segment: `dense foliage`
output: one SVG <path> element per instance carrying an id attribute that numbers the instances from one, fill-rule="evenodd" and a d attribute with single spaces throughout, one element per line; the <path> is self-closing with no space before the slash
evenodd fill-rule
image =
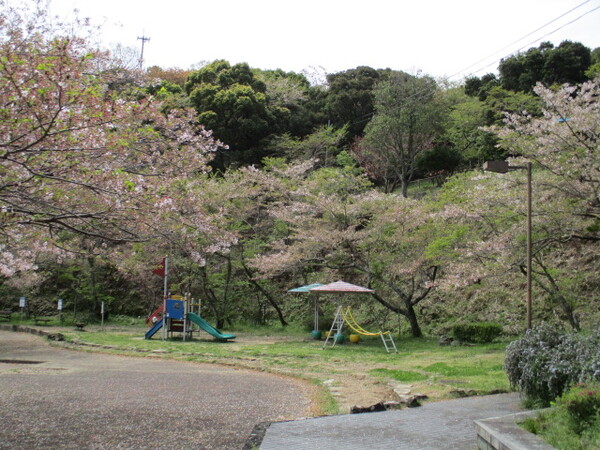
<path id="1" fill-rule="evenodd" d="M 502 334 L 502 326 L 496 323 L 481 322 L 479 323 L 469 323 L 457 324 L 452 327 L 452 335 L 454 339 L 460 342 L 479 343 L 488 343 L 492 342 Z"/>
<path id="2" fill-rule="evenodd" d="M 588 384 L 579 384 L 573 387 L 558 398 L 553 408 L 540 413 L 537 417 L 528 419 L 521 425 L 526 430 L 542 437 L 544 441 L 558 449 L 578 450 L 597 449 L 600 445 L 600 383 L 590 383 Z"/>
<path id="3" fill-rule="evenodd" d="M 506 350 L 505 370 L 512 386 L 519 389 L 530 401 L 547 405 L 573 385 L 585 382 L 600 381 L 600 331 L 596 329 L 589 335 L 566 333 L 549 324 L 543 324 L 526 332 L 525 336 L 509 345 Z"/>
<path id="4" fill-rule="evenodd" d="M 567 83 L 581 83 L 587 79 L 585 73 L 591 64 L 591 54 L 590 49 L 577 42 L 563 41 L 556 49 L 552 43 L 546 42 L 540 44 L 538 48 L 531 48 L 527 52 L 515 55 L 502 60 L 498 68 L 500 73 L 502 87 L 509 90 L 526 92 L 532 90 L 538 81 L 548 85 Z"/>
<path id="5" fill-rule="evenodd" d="M 511 157 L 511 164 L 534 163 L 534 320 L 566 321 L 574 329 L 592 328 L 599 320 L 600 216 L 598 79 L 584 81 L 593 75 L 598 54 L 574 42 L 534 49 L 505 62 L 499 74 L 454 85 L 419 74 L 365 67 L 327 75 L 328 86 L 312 86 L 305 75 L 275 70 L 262 70 L 218 60 L 192 71 L 152 68 L 144 73 L 129 69 L 112 55 L 94 48 L 81 33 L 87 26 L 54 26 L 38 3 L 32 14 L 8 8 L 0 13 L 0 208 L 0 303 L 10 309 L 21 295 L 32 299 L 33 307 L 50 312 L 57 297 L 95 313 L 103 301 L 116 313 L 145 315 L 162 296 L 161 280 L 151 270 L 167 254 L 170 264 L 169 289 L 201 298 L 207 315 L 219 325 L 241 321 L 260 323 L 302 321 L 311 313 L 305 299 L 284 294 L 292 286 L 342 279 L 376 289 L 373 298 L 352 300 L 362 323 L 388 327 L 417 336 L 450 327 L 459 320 L 502 322 L 505 332 L 522 332 L 523 284 L 525 279 L 523 174 L 483 175 L 478 168 L 484 160 Z M 537 74 L 530 59 L 541 55 L 560 69 L 560 79 Z M 521 81 L 568 82 L 564 87 L 538 84 L 532 89 L 515 84 L 514 75 Z"/>

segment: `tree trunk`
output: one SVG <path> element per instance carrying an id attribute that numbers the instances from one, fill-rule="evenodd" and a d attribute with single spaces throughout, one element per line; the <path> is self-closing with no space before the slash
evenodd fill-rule
<path id="1" fill-rule="evenodd" d="M 402 195 L 404 198 L 408 198 L 408 189 L 409 181 L 404 179 L 402 179 L 401 182 L 401 191 Z"/>
<path id="2" fill-rule="evenodd" d="M 93 255 L 89 255 L 87 259 L 89 265 L 90 275 L 90 283 L 92 298 L 92 304 L 91 313 L 95 316 L 99 309 L 99 304 L 97 292 L 96 278 L 95 263 L 95 259 Z"/>
<path id="3" fill-rule="evenodd" d="M 421 338 L 423 335 L 419 325 L 416 313 L 413 306 L 410 301 L 404 300 L 404 302 L 406 309 L 394 306 L 375 293 L 372 293 L 373 297 L 381 304 L 392 311 L 406 317 L 411 327 L 411 333 L 413 337 Z"/>
<path id="4" fill-rule="evenodd" d="M 412 336 L 416 338 L 420 338 L 423 336 L 422 332 L 418 323 L 417 317 L 413 305 L 407 302 L 407 312 L 406 316 L 410 324 Z"/>
<path id="5" fill-rule="evenodd" d="M 276 311 L 280 322 L 283 327 L 287 326 L 288 324 L 284 317 L 283 312 L 275 300 L 270 294 L 270 293 L 263 288 L 257 281 L 253 279 L 252 273 L 248 267 L 243 263 L 243 268 L 247 276 L 249 281 L 260 293 L 264 295 L 267 300 Z"/>
<path id="6" fill-rule="evenodd" d="M 225 314 L 221 310 L 217 297 L 212 289 L 209 285 L 208 276 L 204 267 L 200 268 L 200 285 L 203 292 L 205 298 L 210 308 L 213 312 L 215 316 L 216 326 L 219 329 L 224 327 L 225 321 Z"/>

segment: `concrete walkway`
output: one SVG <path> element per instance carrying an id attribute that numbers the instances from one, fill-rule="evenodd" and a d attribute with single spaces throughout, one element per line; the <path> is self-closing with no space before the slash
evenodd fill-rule
<path id="1" fill-rule="evenodd" d="M 404 449 L 408 450 L 473 449 L 477 448 L 477 437 L 473 420 L 502 416 L 521 411 L 518 394 L 512 393 L 480 397 L 473 397 L 425 404 L 421 407 L 393 411 L 333 416 L 286 422 L 273 423 L 267 430 L 260 447 L 261 450 L 328 449 L 336 448 L 353 449 Z"/>

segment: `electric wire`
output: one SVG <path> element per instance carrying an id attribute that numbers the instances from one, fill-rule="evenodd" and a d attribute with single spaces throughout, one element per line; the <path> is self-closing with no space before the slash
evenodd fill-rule
<path id="1" fill-rule="evenodd" d="M 583 6 L 592 0 L 587 0 L 582 3 L 578 5 L 557 17 L 543 25 L 525 35 L 509 44 L 505 46 L 499 50 L 485 57 L 463 69 L 450 76 L 449 79 L 466 72 L 473 67 L 485 61 L 499 53 L 509 48 L 541 30 L 567 15 Z M 494 60 L 491 64 L 494 64 L 498 60 Z M 541 39 L 544 37 L 537 39 L 536 38 L 536 42 Z M 557 30 L 553 31 L 552 33 L 559 31 Z"/>
<path id="2" fill-rule="evenodd" d="M 555 29 L 547 33 L 524 45 L 518 49 L 503 57 L 495 60 L 479 69 L 468 74 L 467 77 L 476 74 L 489 67 L 496 64 L 500 61 L 520 52 L 524 49 L 531 46 L 545 38 L 568 26 L 572 24 L 593 12 L 600 9 L 600 5 L 594 8 L 577 17 Z M 469 69 L 464 69 L 466 70 L 461 71 L 449 78 L 449 79 L 459 74 Z"/>
<path id="3" fill-rule="evenodd" d="M 497 59 L 475 71 L 473 71 L 462 78 L 470 77 L 495 64 L 504 59 L 508 58 L 513 55 L 555 33 L 563 28 L 572 24 L 595 11 L 600 9 L 599 5 L 553 30 L 539 37 L 527 44 L 501 58 Z M 508 48 L 537 32 L 543 29 L 579 8 L 590 2 L 592 0 L 587 0 L 578 5 L 533 31 L 525 35 L 519 39 L 506 46 L 487 57 L 463 69 L 448 77 L 449 80 L 463 73 L 474 66 L 507 48 Z M 351 122 L 351 124 L 357 124 L 370 121 L 377 112 L 374 111 L 367 114 L 360 119 Z M 405 98 L 406 101 L 427 91 L 422 90 L 416 92 Z"/>

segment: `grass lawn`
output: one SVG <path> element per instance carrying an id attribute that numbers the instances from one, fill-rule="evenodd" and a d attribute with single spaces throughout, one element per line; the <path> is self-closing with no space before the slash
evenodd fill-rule
<path id="1" fill-rule="evenodd" d="M 94 351 L 166 358 L 196 362 L 222 364 L 303 378 L 317 385 L 325 386 L 318 401 L 324 413 L 347 412 L 352 405 L 367 406 L 383 400 L 394 400 L 394 387 L 410 388 L 411 393 L 428 395 L 430 402 L 464 394 L 473 395 L 509 391 L 509 384 L 503 369 L 505 342 L 472 346 L 439 346 L 436 339 L 395 338 L 398 352 L 387 354 L 379 338 L 365 338 L 358 344 L 346 343 L 323 349 L 323 341 L 312 340 L 308 333 L 292 327 L 253 328 L 227 331 L 237 335 L 236 340 L 225 343 L 215 341 L 205 333 L 195 334 L 191 341 L 184 342 L 180 339 L 161 340 L 159 331 L 151 340 L 144 340 L 145 326 L 108 326 L 101 330 L 99 326 L 87 326 L 85 331 L 68 330 L 62 331 L 70 342 L 85 344 L 82 348 Z"/>

